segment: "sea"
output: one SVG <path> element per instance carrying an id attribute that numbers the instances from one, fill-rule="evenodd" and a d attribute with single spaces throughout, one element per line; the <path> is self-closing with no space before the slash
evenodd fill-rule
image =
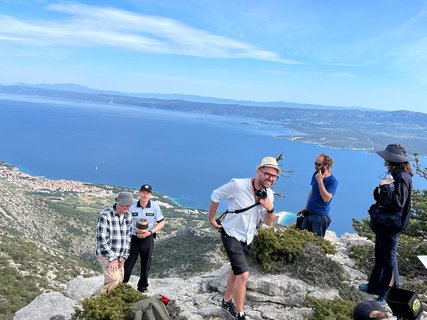
<path id="1" fill-rule="evenodd" d="M 305 206 L 314 168 L 314 160 L 319 153 L 328 153 L 334 160 L 333 173 L 339 181 L 338 189 L 332 201 L 330 214 L 332 219 L 330 229 L 340 235 L 353 232 L 352 220 L 367 217 L 367 210 L 372 202 L 372 191 L 385 171 L 384 162 L 378 155 L 361 150 L 335 149 L 278 137 L 285 134 L 304 135 L 281 126 L 281 124 L 248 117 L 230 117 L 170 111 L 133 106 L 47 98 L 43 97 L 0 94 L 0 160 L 15 166 L 32 175 L 56 179 L 65 179 L 130 187 L 136 190 L 143 184 L 150 183 L 155 191 L 166 195 L 178 204 L 190 208 L 209 209 L 211 191 L 234 178 L 255 177 L 256 167 L 264 156 L 277 156 L 283 152 L 285 158 L 280 162 L 283 169 L 289 171 L 277 181 L 274 187 L 276 194 L 275 207 L 277 212 L 282 212 L 280 220 L 284 224 L 292 224 L 295 220 L 295 213 Z M 414 188 L 427 189 L 427 181 L 415 175 Z M 219 208 L 224 211 L 225 203 Z"/>

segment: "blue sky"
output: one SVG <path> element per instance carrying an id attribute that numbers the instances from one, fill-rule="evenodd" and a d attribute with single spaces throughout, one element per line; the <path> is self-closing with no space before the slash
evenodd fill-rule
<path id="1" fill-rule="evenodd" d="M 157 0 L 68 2 L 52 1 L 0 0 L 0 84 L 29 83 L 74 83 L 98 89 L 146 93 L 177 93 L 246 100 L 269 101 L 283 101 L 342 106 L 360 106 L 391 110 L 427 111 L 427 1 L 377 0 L 293 0 L 221 0 Z"/>

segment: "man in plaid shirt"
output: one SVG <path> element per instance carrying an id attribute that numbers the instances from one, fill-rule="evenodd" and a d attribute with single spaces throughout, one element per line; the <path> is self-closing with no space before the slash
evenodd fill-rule
<path id="1" fill-rule="evenodd" d="M 104 277 L 104 285 L 101 292 L 108 293 L 120 283 L 122 282 L 124 274 L 123 265 L 129 254 L 130 238 L 130 233 L 132 222 L 132 218 L 129 212 L 129 208 L 133 202 L 132 194 L 128 192 L 120 192 L 117 197 L 115 204 L 106 208 L 100 213 L 97 226 L 96 245 L 96 253 L 97 259 L 103 271 Z"/>

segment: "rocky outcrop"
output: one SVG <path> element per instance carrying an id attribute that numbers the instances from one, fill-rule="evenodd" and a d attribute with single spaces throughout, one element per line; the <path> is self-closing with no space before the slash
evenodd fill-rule
<path id="1" fill-rule="evenodd" d="M 74 312 L 75 307 L 78 305 L 78 302 L 74 300 L 69 298 L 58 292 L 49 292 L 51 293 L 46 293 L 39 296 L 32 302 L 26 307 L 16 312 L 14 319 L 27 320 L 48 320 L 54 317 L 58 319 L 59 318 L 69 319 Z"/>
<path id="2" fill-rule="evenodd" d="M 307 297 L 312 296 L 317 298 L 330 300 L 338 296 L 337 290 L 315 287 L 301 280 L 293 278 L 286 274 L 266 274 L 256 268 L 252 268 L 250 278 L 247 287 L 247 295 L 246 312 L 250 319 L 258 320 L 267 319 L 291 319 L 295 320 L 304 319 L 304 315 L 312 311 L 303 306 Z M 175 304 L 179 310 L 179 316 L 191 320 L 200 320 L 208 318 L 224 319 L 225 317 L 220 305 L 221 300 L 225 291 L 227 274 L 231 267 L 226 263 L 218 270 L 184 280 L 179 278 L 150 279 L 148 295 L 161 294 L 175 300 Z M 29 319 L 24 316 L 43 309 L 44 314 L 32 319 L 48 320 L 53 316 L 62 315 L 68 320 L 71 313 L 58 313 L 58 306 L 64 304 L 63 310 L 72 306 L 78 305 L 83 298 L 94 294 L 99 290 L 103 280 L 102 276 L 86 278 L 80 276 L 70 281 L 64 294 L 57 293 L 50 293 L 41 295 L 29 305 L 16 313 L 15 320 Z M 349 246 L 367 242 L 368 240 L 352 235 L 346 235 L 342 238 L 337 238 L 334 233 L 328 232 L 327 237 L 337 249 L 337 254 L 330 256 L 344 266 L 350 282 L 356 284 L 365 279 L 366 275 L 362 274 L 355 269 L 352 260 L 346 255 L 346 251 Z M 51 301 L 52 297 L 56 297 L 56 308 L 46 308 L 49 304 L 45 301 Z M 136 289 L 137 277 L 131 276 L 130 284 Z"/>

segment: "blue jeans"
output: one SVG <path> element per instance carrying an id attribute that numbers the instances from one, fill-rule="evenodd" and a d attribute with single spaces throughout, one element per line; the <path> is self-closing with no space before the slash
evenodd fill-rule
<path id="1" fill-rule="evenodd" d="M 390 233 L 386 230 L 380 230 L 376 233 L 375 246 L 375 264 L 370 277 L 368 285 L 368 293 L 379 294 L 378 299 L 383 299 L 389 287 L 393 275 L 394 273 L 394 286 L 398 288 L 399 282 L 398 263 L 397 259 L 398 233 Z"/>
<path id="2" fill-rule="evenodd" d="M 331 220 L 328 215 L 319 215 L 313 214 L 311 215 L 305 215 L 301 228 L 303 230 L 307 230 L 316 234 L 321 237 L 325 237 L 325 233 L 331 222 Z"/>

